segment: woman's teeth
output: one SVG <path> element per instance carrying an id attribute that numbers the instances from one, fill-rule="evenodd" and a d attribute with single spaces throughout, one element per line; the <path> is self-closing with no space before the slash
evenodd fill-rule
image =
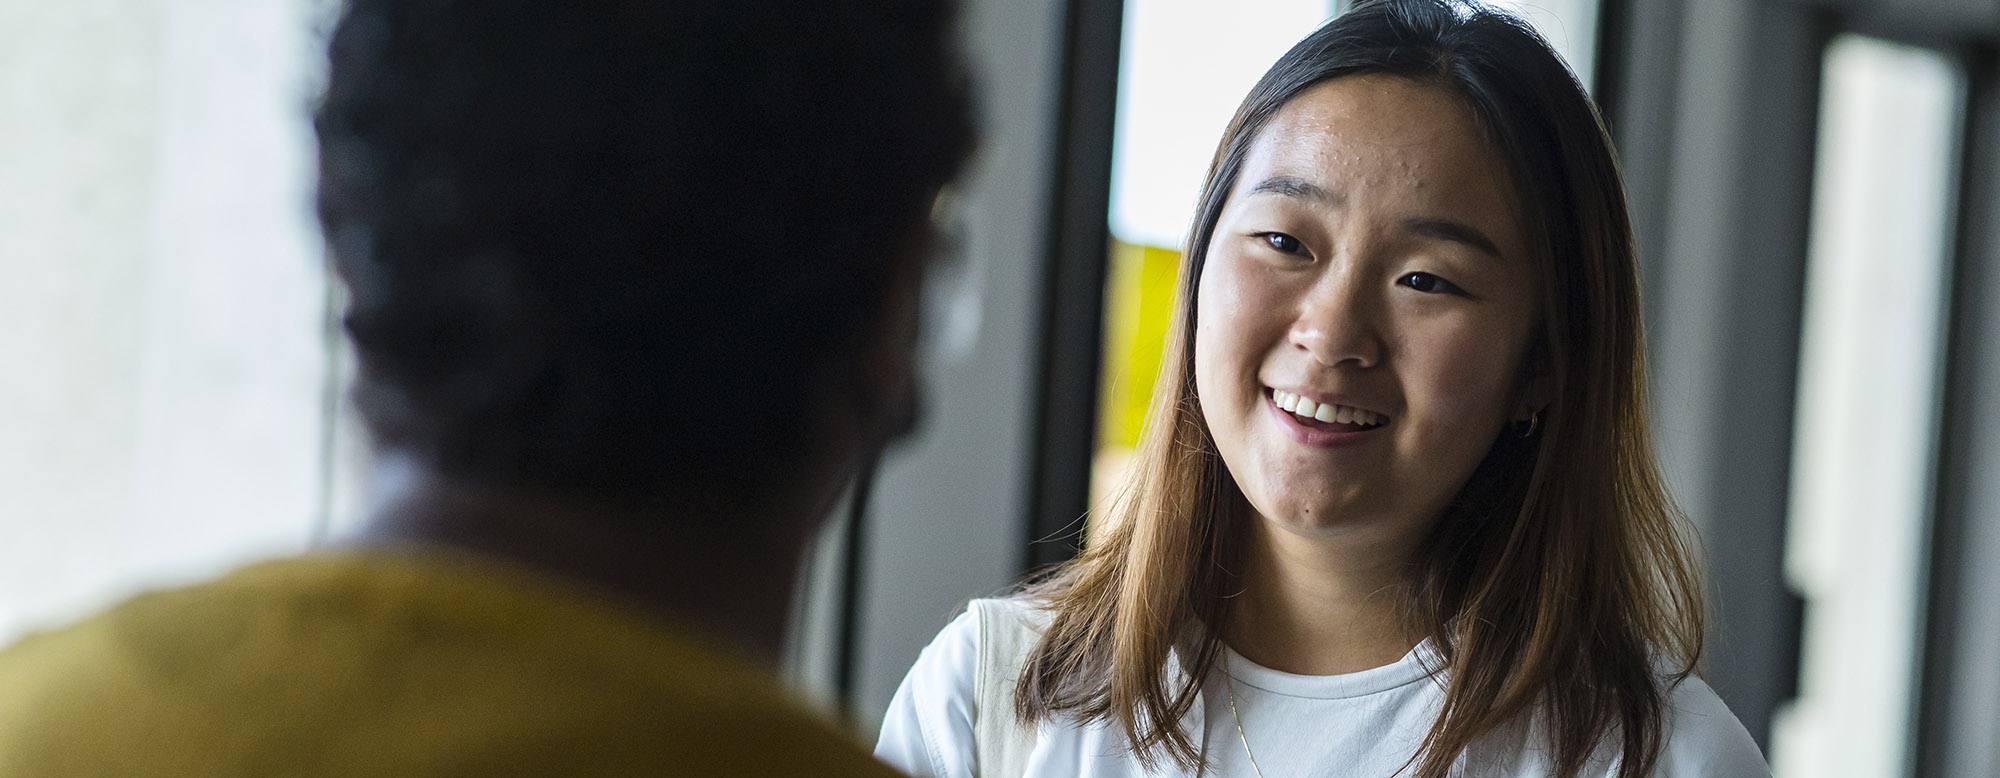
<path id="1" fill-rule="evenodd" d="M 1279 407 L 1297 416 L 1322 422 L 1353 424 L 1363 426 L 1378 426 L 1387 421 L 1385 416 L 1370 411 L 1331 404 L 1322 404 L 1282 390 L 1272 389 L 1272 398 Z"/>

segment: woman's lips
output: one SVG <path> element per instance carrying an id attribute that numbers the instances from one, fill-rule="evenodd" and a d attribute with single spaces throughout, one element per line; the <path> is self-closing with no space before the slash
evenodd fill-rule
<path id="1" fill-rule="evenodd" d="M 1281 426 L 1295 442 L 1314 448 L 1334 448 L 1361 443 L 1376 437 L 1371 434 L 1387 427 L 1387 418 L 1376 414 L 1382 423 L 1373 424 L 1333 421 L 1322 421 L 1316 418 L 1306 418 L 1292 411 L 1287 411 L 1279 403 L 1280 394 L 1274 390 L 1266 392 L 1266 406 L 1270 413 L 1274 414 Z"/>

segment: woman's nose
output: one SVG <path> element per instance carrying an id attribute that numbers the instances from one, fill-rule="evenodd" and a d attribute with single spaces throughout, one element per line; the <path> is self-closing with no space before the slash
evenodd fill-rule
<path id="1" fill-rule="evenodd" d="M 1380 307 L 1379 295 L 1371 295 L 1364 281 L 1354 273 L 1333 273 L 1321 278 L 1300 298 L 1297 314 L 1290 328 L 1289 338 L 1293 346 L 1310 354 L 1316 362 L 1329 367 L 1345 364 L 1364 368 L 1378 365 L 1384 351 L 1381 329 L 1377 320 Z"/>

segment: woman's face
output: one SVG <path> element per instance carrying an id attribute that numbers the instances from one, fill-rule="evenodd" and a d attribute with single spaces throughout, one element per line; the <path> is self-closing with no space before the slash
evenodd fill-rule
<path id="1" fill-rule="evenodd" d="M 1458 491 L 1510 419 L 1538 406 L 1539 380 L 1528 381 L 1522 366 L 1536 312 L 1531 268 L 1505 163 L 1481 136 L 1469 107 L 1448 91 L 1394 76 L 1345 76 L 1316 86 L 1285 105 L 1254 141 L 1211 239 L 1197 294 L 1194 374 L 1203 412 L 1226 466 L 1252 507 L 1273 525 L 1307 536 L 1363 527 L 1413 541 Z"/>

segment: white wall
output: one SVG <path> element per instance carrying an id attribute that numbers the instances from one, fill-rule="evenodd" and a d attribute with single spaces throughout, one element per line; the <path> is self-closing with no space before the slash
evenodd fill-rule
<path id="1" fill-rule="evenodd" d="M 316 0 L 0 0 L 0 362 L 0 622 L 0 641 L 29 628 L 61 621 L 145 587 L 205 576 L 256 557 L 304 548 L 325 516 L 331 492 L 352 493 L 354 479 L 328 484 L 329 470 L 351 473 L 351 450 L 336 469 L 322 455 L 328 429 L 327 284 L 309 198 L 312 156 L 308 112 L 324 4 Z"/>

